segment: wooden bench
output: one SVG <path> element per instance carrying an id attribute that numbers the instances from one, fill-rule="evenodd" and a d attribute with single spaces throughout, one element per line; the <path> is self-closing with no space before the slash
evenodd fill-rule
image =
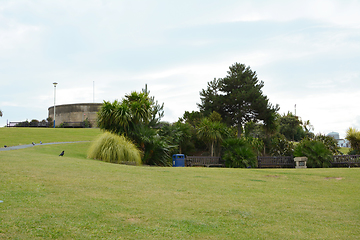
<path id="1" fill-rule="evenodd" d="M 295 167 L 295 163 L 293 157 L 294 156 L 259 156 L 257 157 L 258 163 L 258 168 L 272 168 L 276 167 L 281 168 L 285 167 L 289 168 L 293 168 Z"/>
<path id="2" fill-rule="evenodd" d="M 347 167 L 354 166 L 359 167 L 360 165 L 360 155 L 337 155 L 333 156 L 333 159 L 331 163 L 332 167 Z"/>
<path id="3" fill-rule="evenodd" d="M 84 128 L 84 122 L 63 122 L 60 126 L 64 128 Z"/>
<path id="4" fill-rule="evenodd" d="M 189 167 L 195 166 L 214 167 L 225 167 L 225 164 L 220 157 L 201 156 L 186 156 L 185 162 L 186 166 L 191 166 Z"/>

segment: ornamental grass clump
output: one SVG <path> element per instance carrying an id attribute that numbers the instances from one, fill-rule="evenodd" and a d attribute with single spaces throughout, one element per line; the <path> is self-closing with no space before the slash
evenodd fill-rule
<path id="1" fill-rule="evenodd" d="M 88 158 L 96 159 L 112 163 L 134 163 L 137 165 L 141 165 L 141 156 L 140 152 L 134 144 L 125 137 L 121 135 L 121 136 L 107 132 L 103 133 L 98 139 L 94 141 L 90 148 L 88 152 Z"/>

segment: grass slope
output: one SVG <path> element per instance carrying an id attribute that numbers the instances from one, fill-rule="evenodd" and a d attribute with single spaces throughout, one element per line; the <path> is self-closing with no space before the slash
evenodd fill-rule
<path id="1" fill-rule="evenodd" d="M 98 129 L 88 129 L 66 128 L 0 128 L 0 147 L 3 147 L 4 145 L 11 146 L 30 144 L 33 142 L 38 143 L 41 141 L 44 143 L 55 142 L 81 141 L 88 141 L 92 140 L 102 132 Z"/>
<path id="2" fill-rule="evenodd" d="M 318 169 L 235 169 L 213 168 L 170 168 L 125 166 L 86 159 L 86 152 L 91 143 L 36 146 L 28 149 L 0 152 L 0 201 L 0 239 L 359 239 L 360 205 L 359 196 L 360 168 Z M 59 152 L 65 148 L 65 157 L 58 157 Z"/>

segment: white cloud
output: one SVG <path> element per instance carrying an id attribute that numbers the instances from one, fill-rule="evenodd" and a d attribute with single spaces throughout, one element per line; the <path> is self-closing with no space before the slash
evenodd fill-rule
<path id="1" fill-rule="evenodd" d="M 282 111 L 293 110 L 294 104 L 298 104 L 298 113 L 305 120 L 309 119 L 315 127 L 315 131 L 342 131 L 353 123 L 358 116 L 350 113 L 354 107 L 350 102 L 350 97 L 356 97 L 360 84 L 359 62 L 360 16 L 357 12 L 360 7 L 360 1 L 338 1 L 332 0 L 280 1 L 176 1 L 155 0 L 147 1 L 108 1 L 104 0 L 76 1 L 42 1 L 36 2 L 17 0 L 0 2 L 0 85 L 2 92 L 0 96 L 0 107 L 7 116 L 0 119 L 0 127 L 7 118 L 17 118 L 46 117 L 48 107 L 53 104 L 53 82 L 58 81 L 57 104 L 93 101 L 92 85 L 95 81 L 95 101 L 119 99 L 131 91 L 140 91 L 147 82 L 151 94 L 160 102 L 165 102 L 166 120 L 174 121 L 186 111 L 196 110 L 200 92 L 212 78 L 225 77 L 229 66 L 236 62 L 244 63 L 257 72 L 260 79 L 265 81 L 264 91 L 272 103 L 279 103 Z M 27 112 L 29 108 L 33 113 Z"/>

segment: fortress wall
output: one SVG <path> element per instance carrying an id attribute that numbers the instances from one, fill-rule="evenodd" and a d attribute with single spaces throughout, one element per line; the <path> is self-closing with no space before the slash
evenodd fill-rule
<path id="1" fill-rule="evenodd" d="M 96 127 L 97 113 L 102 105 L 102 103 L 82 103 L 78 104 L 75 104 L 57 105 L 55 110 L 56 114 L 56 126 L 59 126 L 61 123 L 66 122 L 83 122 L 87 117 L 93 127 Z M 54 119 L 54 108 L 53 106 L 48 108 L 48 116 Z"/>

